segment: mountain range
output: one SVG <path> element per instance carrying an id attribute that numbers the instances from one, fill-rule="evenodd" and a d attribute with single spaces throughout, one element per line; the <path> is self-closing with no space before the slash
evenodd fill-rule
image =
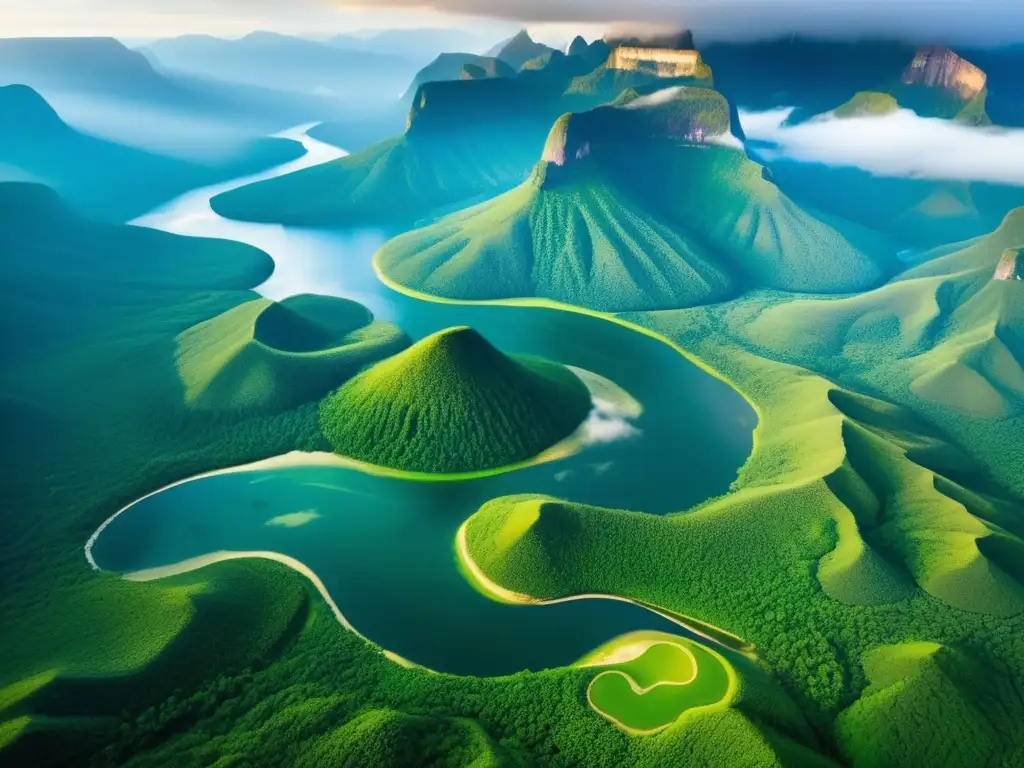
<path id="1" fill-rule="evenodd" d="M 37 92 L 25 85 L 0 86 L 0 180 L 35 181 L 53 187 L 70 204 L 87 216 L 114 221 L 126 221 L 185 191 L 253 172 L 294 159 L 304 151 L 296 141 L 269 138 L 253 139 L 238 147 L 237 155 L 221 162 L 216 159 L 205 163 L 156 154 L 88 135 L 69 126 Z"/>

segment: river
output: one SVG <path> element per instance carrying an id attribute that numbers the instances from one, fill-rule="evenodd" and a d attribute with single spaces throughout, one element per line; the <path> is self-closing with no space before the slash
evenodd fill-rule
<path id="1" fill-rule="evenodd" d="M 342 157 L 345 152 L 308 137 L 304 126 L 280 135 L 301 140 L 308 152 L 303 158 L 263 173 L 190 192 L 133 223 L 173 232 L 233 239 L 259 247 L 275 258 L 275 274 L 256 290 L 273 300 L 308 291 L 341 296 L 365 303 L 378 317 L 398 323 L 415 339 L 452 325 L 471 325 L 505 352 L 536 354 L 610 378 L 640 403 L 642 412 L 575 456 L 498 475 L 465 481 L 427 482 L 373 475 L 347 467 L 301 466 L 221 474 L 181 483 L 138 501 L 109 522 L 88 548 L 96 567 L 129 575 L 226 552 L 273 552 L 300 563 L 314 573 L 350 625 L 380 646 L 425 667 L 458 674 L 497 675 L 569 664 L 612 637 L 638 628 L 680 632 L 680 627 L 655 613 L 628 603 L 595 598 L 546 606 L 507 605 L 485 598 L 464 579 L 456 565 L 453 542 L 459 525 L 485 501 L 510 493 L 544 493 L 578 502 L 657 513 L 677 512 L 726 491 L 751 449 L 756 416 L 741 395 L 658 340 L 600 318 L 551 308 L 439 304 L 406 297 L 382 285 L 372 270 L 371 256 L 391 233 L 372 230 L 341 232 L 229 221 L 213 213 L 208 201 L 221 191 Z"/>

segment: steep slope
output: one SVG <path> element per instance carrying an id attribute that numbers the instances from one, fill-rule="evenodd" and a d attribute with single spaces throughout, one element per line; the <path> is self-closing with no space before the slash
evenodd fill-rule
<path id="1" fill-rule="evenodd" d="M 238 189 L 213 199 L 214 208 L 224 216 L 245 220 L 299 224 L 355 225 L 408 225 L 509 190 L 527 179 L 553 121 L 564 112 L 590 108 L 617 97 L 624 83 L 641 87 L 632 75 L 597 91 L 572 91 L 572 80 L 593 68 L 592 55 L 609 55 L 606 43 L 588 45 L 586 56 L 552 52 L 545 60 L 513 77 L 479 77 L 470 72 L 466 78 L 425 82 L 418 87 L 410 105 L 404 135 L 379 142 L 339 161 Z M 359 143 L 378 120 L 366 125 L 346 123 L 315 130 L 316 135 L 349 149 L 351 139 Z M 642 72 L 641 80 L 649 87 L 675 81 Z"/>
<path id="2" fill-rule="evenodd" d="M 884 645 L 864 654 L 863 663 L 870 684 L 857 701 L 838 716 L 837 725 L 841 747 L 853 766 L 892 765 L 911 766 L 996 764 L 1014 745 L 1017 724 L 1011 712 L 1020 705 L 1019 696 L 994 668 L 973 658 L 965 651 L 931 642 L 908 642 L 895 645 Z"/>
<path id="3" fill-rule="evenodd" d="M 500 49 L 493 55 L 498 59 L 504 62 L 517 71 L 521 69 L 529 61 L 553 52 L 549 46 L 533 41 L 528 32 L 524 29 L 502 45 Z"/>
<path id="4" fill-rule="evenodd" d="M 530 459 L 571 434 L 590 413 L 590 397 L 584 384 L 566 368 L 537 358 L 508 358 L 472 329 L 460 327 L 439 332 L 357 376 L 325 399 L 320 409 L 321 428 L 338 453 L 370 463 L 409 471 L 451 473 L 491 469 Z"/>
<path id="5" fill-rule="evenodd" d="M 403 287 L 447 297 L 473 300 L 538 296 L 603 310 L 669 309 L 713 302 L 752 284 L 792 290 L 831 292 L 862 289 L 881 282 L 885 269 L 885 244 L 869 233 L 857 233 L 856 240 L 801 210 L 760 175 L 762 170 L 731 145 L 729 107 L 721 96 L 710 90 L 677 87 L 559 119 L 551 130 L 542 159 L 531 179 L 512 192 L 398 237 L 384 245 L 375 260 L 380 272 Z"/>
<path id="6" fill-rule="evenodd" d="M 251 288 L 271 275 L 273 262 L 263 251 L 235 242 L 183 237 L 131 226 L 103 224 L 79 217 L 51 189 L 37 184 L 1 183 L 0 188 L 0 313 L 4 329 L 17 329 L 17 333 L 3 333 L 3 356 L 6 361 L 15 355 L 44 353 L 46 346 L 59 338 L 75 338 L 147 313 L 158 313 L 161 307 L 181 300 L 185 295 Z"/>
<path id="7" fill-rule="evenodd" d="M 418 72 L 402 98 L 406 103 L 410 103 L 421 85 L 428 82 L 458 80 L 469 66 L 481 68 L 492 77 L 513 77 L 516 71 L 507 63 L 497 58 L 468 53 L 442 53 L 429 64 Z"/>
<path id="8" fill-rule="evenodd" d="M 795 107 L 800 114 L 813 115 L 831 109 L 847 100 L 854 93 L 876 89 L 899 73 L 914 56 L 915 49 L 906 43 L 891 41 L 865 40 L 839 41 L 789 35 L 774 39 L 737 42 L 718 42 L 700 46 L 701 55 L 714 71 L 716 87 L 732 102 L 754 112 L 779 107 Z"/>
<path id="9" fill-rule="evenodd" d="M 0 180 L 31 179 L 51 186 L 80 211 L 91 217 L 115 221 L 126 221 L 185 191 L 219 181 L 253 169 L 249 163 L 261 164 L 257 157 L 226 165 L 209 165 L 158 155 L 89 136 L 69 127 L 37 92 L 26 86 L 12 85 L 0 89 Z M 292 155 L 266 156 L 267 164 L 287 159 Z M 301 153 L 300 145 L 282 141 L 280 149 L 290 150 L 292 145 Z"/>
<path id="10" fill-rule="evenodd" d="M 603 41 L 600 47 L 596 41 L 585 54 L 581 52 L 580 56 L 584 61 L 602 53 L 606 56 L 598 66 L 573 78 L 567 89 L 567 95 L 573 99 L 574 112 L 615 99 L 618 94 L 629 89 L 643 91 L 683 85 L 711 88 L 712 84 L 712 72 L 702 59 L 701 54 L 692 48 L 692 36 L 685 34 L 677 37 L 658 39 L 618 39 Z"/>
<path id="11" fill-rule="evenodd" d="M 400 137 L 379 142 L 355 154 L 328 163 L 247 186 L 219 195 L 210 202 L 216 212 L 229 218 L 302 225 L 330 224 L 335 225 L 411 224 L 435 210 L 480 196 L 502 191 L 520 182 L 529 171 L 529 158 L 535 157 L 540 144 L 526 137 L 489 134 L 486 129 L 459 131 L 459 140 L 443 131 L 408 132 Z"/>
<path id="12" fill-rule="evenodd" d="M 910 109 L 922 117 L 948 119 L 971 125 L 986 125 L 992 122 L 985 111 L 987 77 L 984 72 L 949 49 L 941 46 L 926 46 L 919 49 L 900 75 L 875 89 L 860 91 L 849 100 L 833 110 L 834 115 L 841 118 L 886 115 L 901 108 Z"/>
<path id="13" fill-rule="evenodd" d="M 343 299 L 316 295 L 297 295 L 276 303 L 263 298 L 250 301 L 189 329 L 178 336 L 177 364 L 187 406 L 200 410 L 234 413 L 270 413 L 283 411 L 319 397 L 343 383 L 362 368 L 404 349 L 410 340 L 393 324 L 374 321 L 372 313 L 360 304 Z"/>

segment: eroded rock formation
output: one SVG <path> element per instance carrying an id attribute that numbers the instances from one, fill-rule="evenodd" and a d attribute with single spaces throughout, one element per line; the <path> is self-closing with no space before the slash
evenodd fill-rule
<path id="1" fill-rule="evenodd" d="M 985 88 L 987 76 L 984 72 L 949 49 L 941 46 L 927 46 L 919 49 L 914 58 L 903 74 L 902 79 L 905 84 L 944 88 L 966 100 L 973 98 Z"/>

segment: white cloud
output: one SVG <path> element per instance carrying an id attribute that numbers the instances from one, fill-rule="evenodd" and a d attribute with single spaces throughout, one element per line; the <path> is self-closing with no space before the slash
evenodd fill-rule
<path id="1" fill-rule="evenodd" d="M 740 112 L 741 123 L 748 138 L 770 143 L 771 147 L 761 151 L 767 157 L 782 157 L 837 166 L 854 166 L 880 176 L 1024 184 L 1024 130 L 966 126 L 947 120 L 923 118 L 908 110 L 901 110 L 886 116 L 850 118 L 823 117 L 795 126 L 784 125 L 791 109 L 777 109 L 762 113 Z"/>

